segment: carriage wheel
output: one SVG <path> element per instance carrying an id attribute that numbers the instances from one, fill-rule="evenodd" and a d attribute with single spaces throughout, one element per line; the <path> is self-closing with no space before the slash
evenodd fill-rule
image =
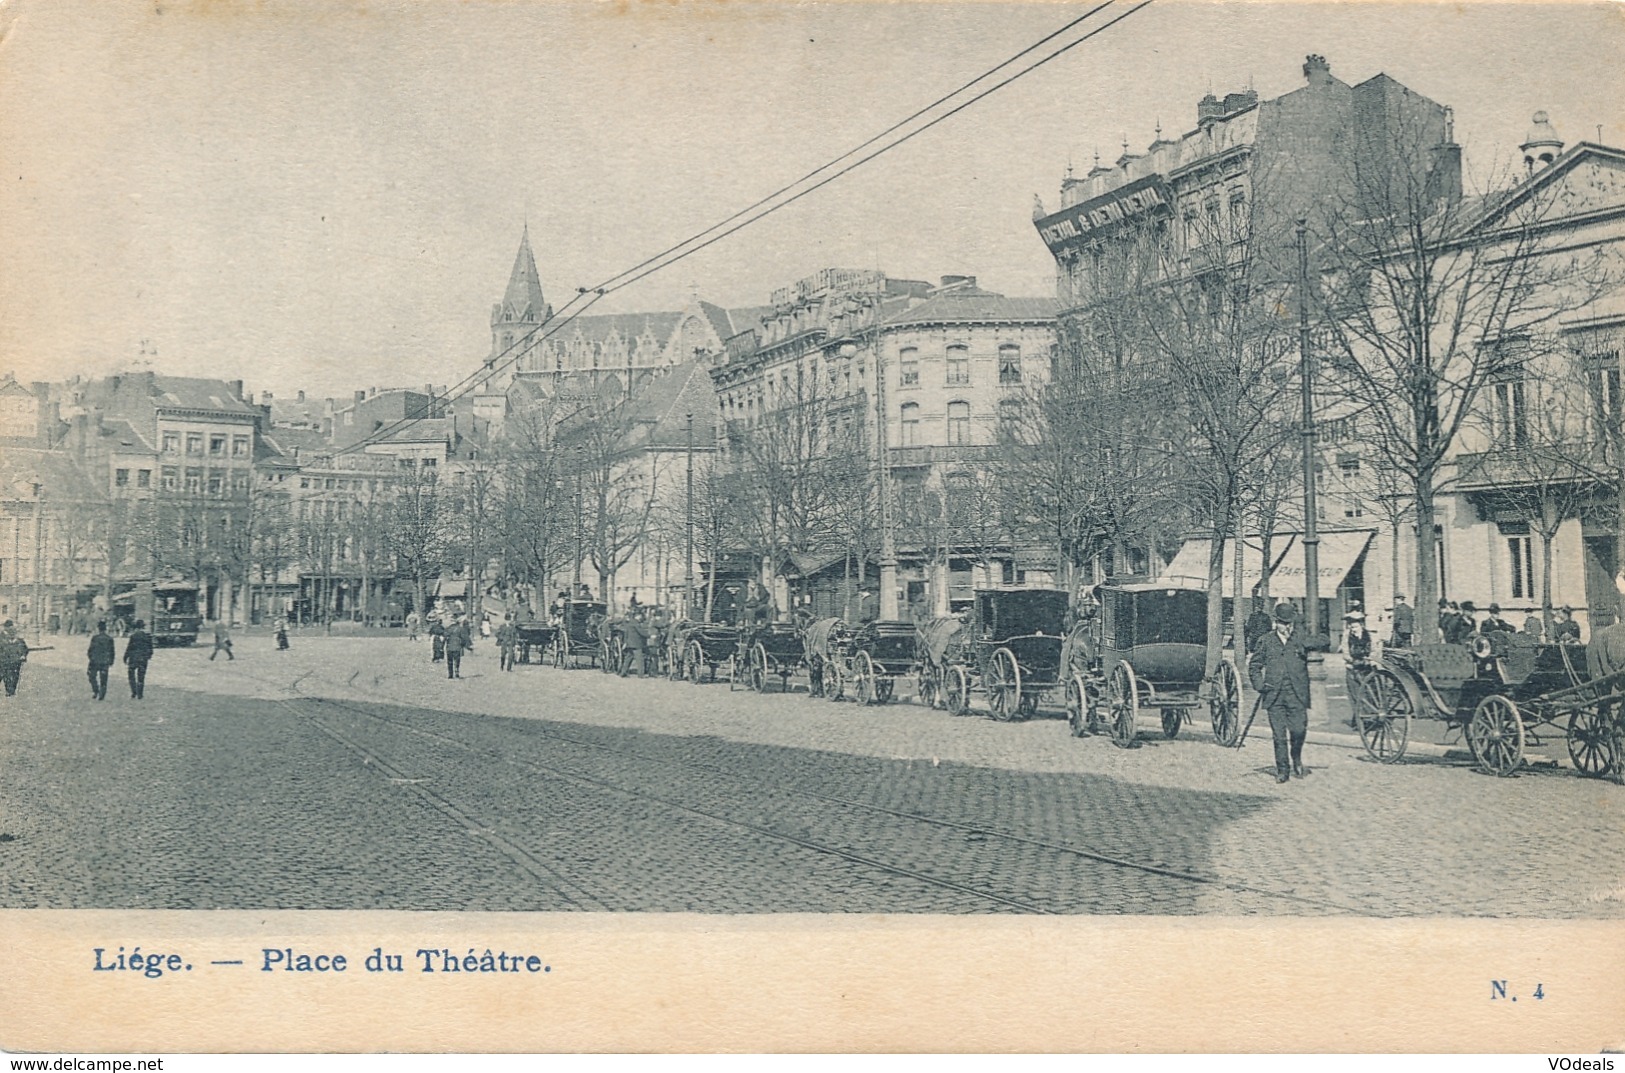
<path id="1" fill-rule="evenodd" d="M 845 699 L 846 687 L 846 678 L 839 663 L 831 660 L 826 666 L 824 677 L 824 696 L 831 701 L 839 702 Z"/>
<path id="2" fill-rule="evenodd" d="M 1522 717 L 1514 701 L 1504 695 L 1494 694 L 1484 698 L 1475 709 L 1466 729 L 1466 735 L 1481 769 L 1497 776 L 1511 775 L 1522 763 L 1525 736 Z"/>
<path id="3" fill-rule="evenodd" d="M 993 718 L 1000 721 L 1010 721 L 1017 717 L 1022 700 L 1020 670 L 1013 653 L 1006 648 L 996 649 L 989 661 L 985 678 L 985 685 Z"/>
<path id="4" fill-rule="evenodd" d="M 1403 757 L 1415 712 L 1413 699 L 1403 680 L 1393 672 L 1380 667 L 1371 671 L 1360 680 L 1353 706 L 1355 722 L 1363 744 L 1370 757 L 1382 763 L 1395 763 Z"/>
<path id="5" fill-rule="evenodd" d="M 1211 723 L 1215 739 L 1220 746 L 1231 747 L 1235 745 L 1239 737 L 1240 690 L 1238 676 L 1234 665 L 1227 661 L 1221 660 L 1217 668 L 1209 703 Z"/>
<path id="6" fill-rule="evenodd" d="M 1092 726 L 1090 702 L 1090 694 L 1081 675 L 1074 675 L 1066 682 L 1065 697 L 1065 705 L 1069 728 L 1074 737 L 1084 737 L 1089 734 Z"/>
<path id="7" fill-rule="evenodd" d="M 1614 770 L 1619 761 L 1612 722 L 1595 709 L 1579 709 L 1570 716 L 1567 732 L 1567 744 L 1570 757 L 1577 770 L 1590 777 L 1604 777 Z"/>
<path id="8" fill-rule="evenodd" d="M 951 715 L 963 715 L 968 711 L 970 687 L 967 673 L 962 666 L 955 665 L 948 668 L 945 674 L 945 682 L 943 690 L 945 707 Z"/>
<path id="9" fill-rule="evenodd" d="M 1171 740 L 1176 738 L 1182 724 L 1188 716 L 1188 709 L 1180 708 L 1164 708 L 1161 712 L 1162 729 L 1166 739 Z"/>
<path id="10" fill-rule="evenodd" d="M 853 685 L 855 697 L 860 705 L 869 705 L 877 699 L 877 686 L 874 666 L 872 660 L 867 652 L 859 652 L 853 663 Z"/>
<path id="11" fill-rule="evenodd" d="M 879 702 L 883 704 L 890 702 L 893 698 L 895 690 L 895 680 L 891 678 L 883 678 L 876 681 L 876 695 Z"/>
<path id="12" fill-rule="evenodd" d="M 753 690 L 759 693 L 765 693 L 768 672 L 767 667 L 767 658 L 764 646 L 760 642 L 753 647 L 746 671 L 747 683 Z"/>
<path id="13" fill-rule="evenodd" d="M 695 641 L 689 644 L 686 651 L 685 668 L 687 680 L 694 685 L 699 685 L 701 678 L 701 669 L 704 664 L 704 654 L 699 642 Z"/>
<path id="14" fill-rule="evenodd" d="M 939 704 L 939 699 L 935 669 L 928 665 L 922 665 L 917 675 L 917 690 L 916 694 L 918 702 L 934 710 Z"/>
<path id="15" fill-rule="evenodd" d="M 1136 724 L 1138 712 L 1138 684 L 1131 668 L 1125 661 L 1114 666 L 1108 682 L 1108 702 L 1111 714 L 1110 732 L 1113 743 L 1122 748 L 1129 748 L 1134 745 L 1137 731 Z"/>

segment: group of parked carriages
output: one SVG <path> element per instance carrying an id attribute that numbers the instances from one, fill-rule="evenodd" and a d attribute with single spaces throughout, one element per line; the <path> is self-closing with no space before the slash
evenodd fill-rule
<path id="1" fill-rule="evenodd" d="M 1216 743 L 1235 747 L 1243 741 L 1241 674 L 1228 650 L 1210 671 L 1207 662 L 1207 593 L 1200 585 L 1129 578 L 1100 584 L 1081 608 L 1059 589 L 978 590 L 966 614 L 924 622 L 874 621 L 853 625 L 837 618 L 775 622 L 746 607 L 733 591 L 713 606 L 712 621 L 664 620 L 644 647 L 649 670 L 693 683 L 726 681 L 733 688 L 786 692 L 803 676 L 810 696 L 865 705 L 889 703 L 911 685 L 916 701 L 961 716 L 981 706 L 1000 721 L 1030 718 L 1043 706 L 1062 709 L 1075 736 L 1103 733 L 1120 748 L 1136 744 L 1142 718 L 1157 720 L 1164 738 L 1173 739 L 1205 708 Z M 1353 721 L 1365 749 L 1377 762 L 1394 763 L 1404 757 L 1414 719 L 1436 719 L 1463 733 L 1478 767 L 1503 776 L 1521 769 L 1527 745 L 1541 743 L 1541 734 L 1563 733 L 1575 769 L 1590 776 L 1620 776 L 1624 753 L 1625 671 L 1590 678 L 1579 646 L 1536 644 L 1523 635 L 1492 632 L 1465 644 L 1427 644 L 1383 650 L 1380 662 L 1357 661 L 1349 674 Z M 627 660 L 616 624 L 601 601 L 573 601 L 552 622 L 520 625 L 520 662 L 544 652 L 556 667 L 591 665 L 624 672 Z"/>

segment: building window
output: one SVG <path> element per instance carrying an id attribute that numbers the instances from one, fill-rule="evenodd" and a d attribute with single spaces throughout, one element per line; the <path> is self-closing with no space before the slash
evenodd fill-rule
<path id="1" fill-rule="evenodd" d="M 970 404 L 966 402 L 952 402 L 948 404 L 947 419 L 947 443 L 952 446 L 966 445 L 971 442 L 970 425 Z"/>
<path id="2" fill-rule="evenodd" d="M 1363 507 L 1357 505 L 1346 507 L 1343 513 L 1346 519 L 1354 519 L 1363 518 Z"/>
<path id="3" fill-rule="evenodd" d="M 918 445 L 919 441 L 920 413 L 920 406 L 915 403 L 906 403 L 901 408 L 901 447 L 913 447 Z"/>
<path id="4" fill-rule="evenodd" d="M 201 434 L 195 433 L 189 433 L 186 437 L 186 454 L 193 456 L 200 456 L 203 452 L 203 438 Z"/>
<path id="5" fill-rule="evenodd" d="M 137 474 L 137 487 L 143 489 L 151 488 L 151 475 L 152 471 L 149 469 L 140 469 Z"/>
<path id="6" fill-rule="evenodd" d="M 1530 535 L 1514 535 L 1506 538 L 1511 570 L 1511 594 L 1514 599 L 1535 599 L 1535 586 L 1532 553 L 1532 541 Z"/>
<path id="7" fill-rule="evenodd" d="M 1620 431 L 1625 413 L 1625 400 L 1621 394 L 1621 380 L 1619 350 L 1588 355 L 1586 361 L 1593 413 L 1593 422 L 1600 437 Z"/>
<path id="8" fill-rule="evenodd" d="M 232 455 L 239 458 L 246 457 L 249 453 L 249 436 L 234 436 L 232 443 Z"/>
<path id="9" fill-rule="evenodd" d="M 227 438 L 225 435 L 211 435 L 209 439 L 209 454 L 212 456 L 220 456 L 225 454 Z"/>
<path id="10" fill-rule="evenodd" d="M 186 491 L 192 493 L 197 493 L 201 491 L 203 478 L 202 469 L 195 467 L 188 467 L 186 470 Z"/>
<path id="11" fill-rule="evenodd" d="M 167 431 L 162 434 L 162 449 L 165 454 L 174 454 L 179 452 L 180 448 L 180 444 L 179 433 Z"/>
<path id="12" fill-rule="evenodd" d="M 1351 481 L 1359 477 L 1361 471 L 1360 466 L 1360 459 L 1358 455 L 1346 454 L 1339 456 L 1338 464 L 1341 477 L 1346 481 Z"/>
<path id="13" fill-rule="evenodd" d="M 1491 435 L 1496 448 L 1511 449 L 1528 447 L 1528 437 L 1525 381 L 1520 378 L 1492 384 L 1492 394 Z"/>
<path id="14" fill-rule="evenodd" d="M 220 471 L 214 470 L 210 470 L 208 476 L 208 493 L 215 495 L 220 494 L 224 488 L 224 478 Z"/>
<path id="15" fill-rule="evenodd" d="M 129 477 L 130 471 L 126 468 L 120 468 L 115 470 L 115 485 L 118 487 L 126 487 L 129 483 Z"/>
<path id="16" fill-rule="evenodd" d="M 947 347 L 947 370 L 946 383 L 950 385 L 968 385 L 971 381 L 969 347 L 962 345 L 955 345 Z"/>
<path id="17" fill-rule="evenodd" d="M 999 383 L 1003 385 L 1020 384 L 1022 380 L 1021 351 L 1019 345 L 1011 344 L 1004 344 L 999 347 Z"/>
<path id="18" fill-rule="evenodd" d="M 906 388 L 918 386 L 920 378 L 918 358 L 918 349 L 914 347 L 901 348 L 899 356 L 900 362 L 900 386 Z"/>
<path id="19" fill-rule="evenodd" d="M 174 466 L 163 466 L 161 472 L 161 482 L 163 490 L 169 491 L 173 491 L 177 489 L 178 481 L 178 468 Z"/>

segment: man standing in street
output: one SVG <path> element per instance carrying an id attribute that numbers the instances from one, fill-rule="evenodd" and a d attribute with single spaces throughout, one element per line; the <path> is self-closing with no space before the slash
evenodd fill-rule
<path id="1" fill-rule="evenodd" d="M 1414 633 L 1415 621 L 1414 609 L 1408 605 L 1404 594 L 1396 594 L 1392 615 L 1392 638 L 1389 645 L 1396 648 L 1411 648 Z"/>
<path id="2" fill-rule="evenodd" d="M 209 658 L 211 662 L 219 652 L 224 650 L 228 656 L 228 661 L 235 659 L 232 650 L 232 644 L 228 626 L 224 618 L 216 621 L 213 632 L 214 638 L 214 647 Z"/>
<path id="3" fill-rule="evenodd" d="M 1253 652 L 1259 639 L 1271 629 L 1271 616 L 1265 605 L 1265 599 L 1261 596 L 1262 580 L 1253 586 L 1250 600 L 1251 610 L 1243 628 L 1244 651 L 1248 653 Z"/>
<path id="4" fill-rule="evenodd" d="M 115 647 L 113 639 L 106 631 L 106 621 L 98 621 L 95 634 L 91 637 L 88 648 L 88 676 L 94 700 L 105 700 L 109 676 L 109 669 L 115 661 Z"/>
<path id="5" fill-rule="evenodd" d="M 512 613 L 506 615 L 503 624 L 498 627 L 496 634 L 500 657 L 499 664 L 501 671 L 511 671 L 515 664 L 515 651 L 518 639 L 518 630 L 512 620 Z"/>
<path id="6" fill-rule="evenodd" d="M 647 643 L 647 633 L 641 608 L 636 608 L 621 627 L 624 649 L 622 666 L 618 669 L 621 677 L 626 677 L 635 665 L 638 670 L 638 676 L 643 677 L 645 673 L 644 660 Z"/>
<path id="7" fill-rule="evenodd" d="M 1302 779 L 1312 772 L 1302 763 L 1302 751 L 1307 733 L 1307 715 L 1310 699 L 1307 649 L 1297 625 L 1297 612 L 1290 604 L 1282 603 L 1275 606 L 1274 628 L 1259 639 L 1251 660 L 1250 680 L 1268 714 L 1273 738 L 1277 783 L 1287 783 L 1293 774 Z"/>
<path id="8" fill-rule="evenodd" d="M 407 628 L 409 641 L 416 642 L 419 638 L 419 630 L 420 618 L 415 610 L 408 613 L 405 622 Z"/>
<path id="9" fill-rule="evenodd" d="M 132 699 L 144 699 L 144 686 L 147 668 L 153 654 L 153 641 L 151 635 L 146 632 L 144 620 L 137 619 L 127 641 L 123 659 L 127 667 L 128 678 Z"/>
<path id="10" fill-rule="evenodd" d="M 16 630 L 13 620 L 7 619 L 0 627 L 0 682 L 3 682 L 6 696 L 15 696 L 19 684 L 21 671 L 29 650 L 27 644 Z"/>
<path id="11" fill-rule="evenodd" d="M 444 639 L 448 679 L 461 679 L 460 664 L 464 652 L 472 649 L 472 637 L 465 618 L 459 615 L 453 625 L 447 630 Z"/>

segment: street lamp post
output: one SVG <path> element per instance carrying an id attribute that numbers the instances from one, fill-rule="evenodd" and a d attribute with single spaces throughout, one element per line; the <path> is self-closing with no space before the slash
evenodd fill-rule
<path id="1" fill-rule="evenodd" d="M 1308 293 L 1309 281 L 1306 220 L 1300 218 L 1296 228 L 1297 248 L 1299 265 L 1298 298 L 1302 409 L 1302 436 L 1305 526 L 1303 539 L 1305 562 L 1305 634 L 1314 638 L 1319 632 L 1318 538 L 1315 475 L 1315 438 L 1313 404 L 1313 382 L 1315 366 L 1310 340 Z"/>
<path id="2" fill-rule="evenodd" d="M 579 595 L 583 577 L 583 539 L 582 516 L 583 507 L 582 492 L 582 467 L 584 463 L 584 453 L 578 444 L 576 451 L 574 502 L 576 545 L 574 576 L 575 591 L 572 595 L 572 599 Z"/>

